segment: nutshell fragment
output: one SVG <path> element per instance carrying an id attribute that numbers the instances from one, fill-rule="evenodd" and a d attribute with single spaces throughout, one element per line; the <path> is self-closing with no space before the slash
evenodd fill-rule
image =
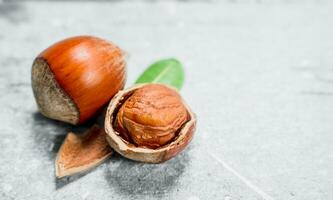
<path id="1" fill-rule="evenodd" d="M 56 177 L 59 178 L 72 175 L 77 173 L 81 173 L 91 169 L 99 165 L 105 160 L 111 156 L 112 152 L 111 148 L 106 140 L 106 134 L 103 128 L 95 125 L 81 135 L 78 135 L 70 132 L 65 139 L 59 151 L 55 162 L 56 172 Z"/>

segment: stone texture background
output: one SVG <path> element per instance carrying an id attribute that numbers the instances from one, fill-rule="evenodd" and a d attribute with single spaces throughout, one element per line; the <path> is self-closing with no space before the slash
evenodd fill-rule
<path id="1" fill-rule="evenodd" d="M 273 199 L 324 200 L 333 199 L 333 59 L 333 5 L 324 0 L 302 1 L 295 0 L 257 1 L 234 0 L 226 1 L 120 1 L 85 2 L 10 1 L 0 1 L 0 148 L 0 199 L 164 199 L 183 199 L 187 200 L 214 199 L 232 200 L 241 199 Z M 68 131 L 79 131 L 83 129 L 46 119 L 37 112 L 30 85 L 30 70 L 33 59 L 42 50 L 54 42 L 68 36 L 90 34 L 112 40 L 128 53 L 128 86 L 132 85 L 140 73 L 152 62 L 161 58 L 176 57 L 183 62 L 186 72 L 186 82 L 181 92 L 198 117 L 198 125 L 195 137 L 188 149 L 174 159 L 158 166 L 133 162 L 116 155 L 89 173 L 56 181 L 54 174 L 54 160 L 58 149 Z"/>

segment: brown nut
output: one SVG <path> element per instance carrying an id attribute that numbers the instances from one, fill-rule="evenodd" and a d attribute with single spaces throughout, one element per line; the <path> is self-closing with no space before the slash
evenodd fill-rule
<path id="1" fill-rule="evenodd" d="M 107 140 L 113 149 L 125 157 L 133 160 L 151 163 L 159 163 L 167 160 L 175 156 L 187 146 L 192 139 L 196 124 L 196 119 L 194 114 L 182 99 L 176 90 L 165 85 L 159 84 L 141 84 L 125 90 L 119 91 L 111 101 L 108 107 L 105 120 L 105 128 L 107 135 Z"/>
<path id="2" fill-rule="evenodd" d="M 176 136 L 177 131 L 188 119 L 188 114 L 186 108 L 182 102 L 180 96 L 176 91 L 162 85 L 156 84 L 150 84 L 136 90 L 123 104 L 119 110 L 114 124 L 115 130 L 124 138 L 137 146 L 151 148 L 155 149 L 168 143 Z"/>
<path id="3" fill-rule="evenodd" d="M 40 112 L 47 117 L 76 125 L 83 123 L 95 116 L 125 84 L 126 76 L 126 71 L 124 53 L 114 44 L 103 39 L 91 36 L 76 36 L 58 42 L 50 46 L 37 56 L 32 67 L 31 79 L 33 92 Z"/>

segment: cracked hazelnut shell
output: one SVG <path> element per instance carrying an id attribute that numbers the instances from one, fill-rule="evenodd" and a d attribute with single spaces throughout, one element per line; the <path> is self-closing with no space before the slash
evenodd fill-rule
<path id="1" fill-rule="evenodd" d="M 196 127 L 196 119 L 195 115 L 180 96 L 175 89 L 165 85 L 159 84 L 140 84 L 132 87 L 128 89 L 119 91 L 112 99 L 108 107 L 105 120 L 105 130 L 107 134 L 107 140 L 113 149 L 125 157 L 133 160 L 150 163 L 158 163 L 166 161 L 175 156 L 183 150 L 188 145 L 192 138 Z"/>
<path id="2" fill-rule="evenodd" d="M 96 37 L 88 36 L 77 36 L 60 41 L 52 45 L 39 54 L 34 61 L 32 68 L 32 74 L 31 78 L 33 91 L 40 112 L 47 117 L 73 124 L 81 124 L 93 117 L 118 91 L 124 87 L 126 77 L 125 66 L 125 62 L 123 53 L 117 46 L 110 42 Z"/>

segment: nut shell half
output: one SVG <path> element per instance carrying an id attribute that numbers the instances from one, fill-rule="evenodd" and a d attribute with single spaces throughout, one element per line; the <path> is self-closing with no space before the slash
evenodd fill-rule
<path id="1" fill-rule="evenodd" d="M 187 104 L 182 100 L 183 103 L 187 110 L 189 116 L 189 120 L 183 124 L 176 137 L 169 143 L 159 148 L 155 149 L 146 148 L 142 147 L 138 147 L 126 140 L 120 136 L 121 134 L 115 131 L 114 122 L 116 118 L 118 111 L 124 102 L 138 89 L 148 84 L 140 84 L 127 89 L 119 91 L 110 102 L 107 111 L 105 119 L 105 130 L 107 134 L 107 140 L 112 148 L 120 154 L 125 157 L 133 160 L 150 163 L 160 163 L 170 159 L 175 156 L 183 150 L 188 145 L 192 138 L 196 127 L 196 119 L 195 115 L 191 110 Z M 174 88 L 168 87 L 176 91 Z"/>

